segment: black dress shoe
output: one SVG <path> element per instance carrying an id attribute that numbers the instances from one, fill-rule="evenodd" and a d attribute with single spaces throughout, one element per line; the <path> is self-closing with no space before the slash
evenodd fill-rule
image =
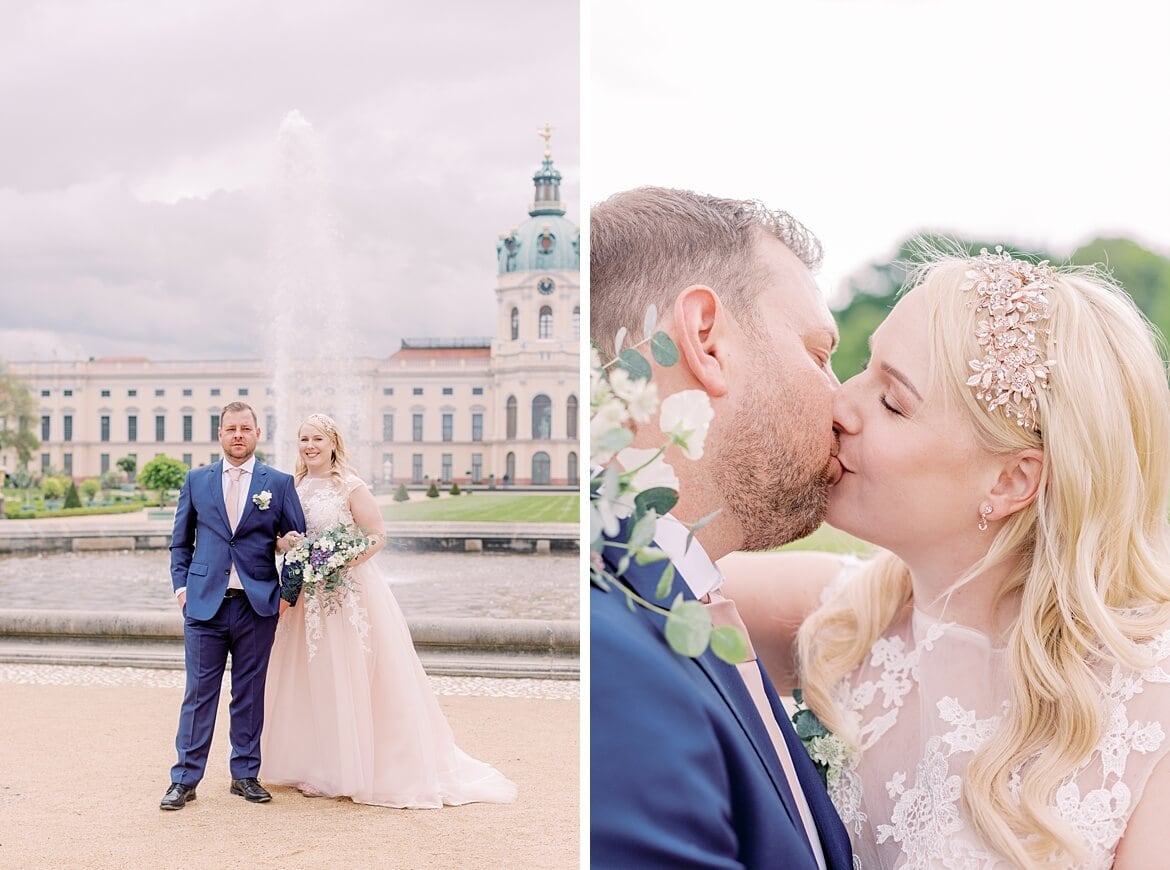
<path id="1" fill-rule="evenodd" d="M 165 810 L 178 810 L 183 808 L 188 801 L 193 801 L 197 798 L 195 787 L 188 787 L 179 783 L 172 783 L 161 802 L 160 803 L 160 809 Z"/>
<path id="2" fill-rule="evenodd" d="M 261 786 L 257 778 L 249 777 L 231 781 L 230 793 L 240 795 L 250 802 L 267 802 L 271 800 L 271 794 Z"/>

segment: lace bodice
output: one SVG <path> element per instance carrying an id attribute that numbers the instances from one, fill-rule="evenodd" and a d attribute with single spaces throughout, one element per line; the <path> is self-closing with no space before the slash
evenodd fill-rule
<path id="1" fill-rule="evenodd" d="M 329 630 L 354 631 L 364 650 L 369 629 L 363 589 L 364 578 L 374 567 L 367 565 L 347 569 L 345 585 L 331 592 L 318 595 L 307 592 L 301 596 L 304 603 L 303 613 L 306 625 L 306 639 L 310 661 L 316 655 L 319 643 Z M 353 473 L 346 473 L 340 478 L 304 478 L 296 487 L 306 520 L 306 535 L 311 538 L 328 528 L 341 523 L 352 525 L 355 521 L 349 506 L 349 495 L 364 483 Z"/>
<path id="2" fill-rule="evenodd" d="M 857 730 L 862 752 L 851 757 L 830 792 L 853 841 L 856 865 L 866 868 L 1004 868 L 1012 866 L 976 837 L 960 796 L 968 761 L 996 730 L 1008 704 L 1007 655 L 979 631 L 936 620 L 916 608 L 907 608 L 872 648 L 867 658 L 834 690 L 838 708 Z M 1170 749 L 1162 722 L 1170 722 L 1170 633 L 1169 629 L 1148 643 L 1155 665 L 1140 672 L 1116 664 L 1103 667 L 1100 674 L 1108 726 L 1091 756 L 1059 785 L 1053 803 L 1062 819 L 1081 835 L 1092 856 L 1081 867 L 1108 868 L 1134 808 L 1155 765 Z"/>
<path id="3" fill-rule="evenodd" d="M 306 477 L 297 486 L 297 492 L 306 520 L 308 536 L 312 537 L 324 529 L 339 523 L 354 524 L 354 519 L 348 504 L 350 494 L 363 483 L 355 474 L 344 474 L 339 482 L 336 478 L 316 478 Z"/>

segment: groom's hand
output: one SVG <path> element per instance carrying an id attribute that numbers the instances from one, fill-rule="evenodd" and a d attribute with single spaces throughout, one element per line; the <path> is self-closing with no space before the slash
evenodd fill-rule
<path id="1" fill-rule="evenodd" d="M 186 592 L 182 591 L 177 594 L 177 599 L 180 609 L 181 614 L 185 615 Z"/>

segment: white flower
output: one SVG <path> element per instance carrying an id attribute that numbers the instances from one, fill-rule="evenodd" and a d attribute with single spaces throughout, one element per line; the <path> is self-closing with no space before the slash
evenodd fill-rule
<path id="1" fill-rule="evenodd" d="M 595 467 L 608 463 L 614 454 L 614 450 L 606 448 L 602 444 L 603 437 L 613 430 L 623 428 L 629 417 L 625 404 L 620 399 L 612 398 L 595 410 L 590 422 L 591 456 L 591 462 Z"/>
<path id="2" fill-rule="evenodd" d="M 699 390 L 685 390 L 670 395 L 662 402 L 660 416 L 660 427 L 682 450 L 687 459 L 696 460 L 702 457 L 704 444 L 709 425 L 715 415 L 706 392 Z"/>
<path id="3" fill-rule="evenodd" d="M 272 493 L 266 489 L 252 496 L 252 503 L 257 506 L 259 510 L 264 511 L 269 509 L 272 497 Z"/>
<path id="4" fill-rule="evenodd" d="M 634 510 L 636 494 L 657 487 L 664 487 L 677 491 L 679 487 L 679 481 L 671 467 L 657 449 L 645 449 L 629 447 L 620 451 L 616 458 L 618 462 L 627 472 L 632 474 L 622 492 L 615 497 L 611 497 L 605 492 L 603 500 L 609 501 L 609 509 L 615 517 L 621 519 L 630 516 Z"/>
<path id="5" fill-rule="evenodd" d="M 653 381 L 632 378 L 625 369 L 617 368 L 609 374 L 609 382 L 612 393 L 625 402 L 630 419 L 637 423 L 645 423 L 651 420 L 659 404 L 657 388 Z"/>

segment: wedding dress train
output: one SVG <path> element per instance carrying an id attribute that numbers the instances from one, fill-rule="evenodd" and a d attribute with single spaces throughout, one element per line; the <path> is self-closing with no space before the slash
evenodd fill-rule
<path id="1" fill-rule="evenodd" d="M 516 796 L 516 786 L 488 764 L 476 760 L 459 749 L 413 647 L 407 623 L 373 559 L 350 570 L 350 586 L 325 600 L 303 593 L 298 604 L 281 617 L 274 642 L 267 679 L 261 777 L 269 784 L 308 786 L 306 793 L 349 797 L 356 802 L 400 808 L 432 808 L 476 802 L 511 802 Z M 310 537 L 334 524 L 355 522 L 348 508 L 348 494 L 363 484 L 356 476 L 348 475 L 341 480 L 305 478 L 298 487 Z"/>

